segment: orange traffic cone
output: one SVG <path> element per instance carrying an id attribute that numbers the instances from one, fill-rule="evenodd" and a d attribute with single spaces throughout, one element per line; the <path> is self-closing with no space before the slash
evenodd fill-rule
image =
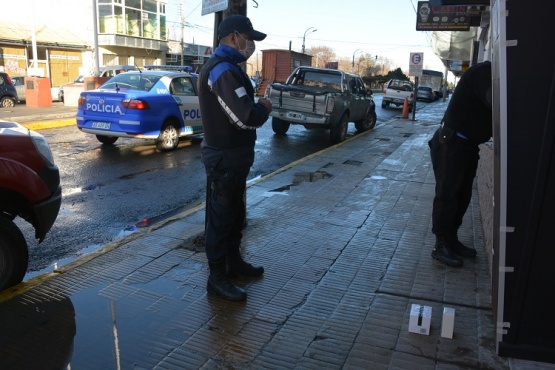
<path id="1" fill-rule="evenodd" d="M 402 119 L 408 119 L 409 111 L 409 109 L 408 98 L 405 98 L 403 106 L 402 115 Z"/>

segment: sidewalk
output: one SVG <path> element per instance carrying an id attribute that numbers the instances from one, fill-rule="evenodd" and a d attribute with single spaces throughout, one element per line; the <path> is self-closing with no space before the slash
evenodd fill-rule
<path id="1" fill-rule="evenodd" d="M 477 194 L 474 195 L 459 236 L 463 242 L 479 249 L 476 260 L 465 259 L 463 268 L 448 268 L 430 257 L 435 240 L 430 230 L 434 180 L 428 154 L 427 141 L 436 128 L 447 104 L 441 101 L 430 104 L 417 113 L 416 121 L 394 120 L 259 180 L 247 189 L 248 219 L 243 246 L 247 261 L 265 266 L 265 275 L 257 280 L 241 279 L 236 282 L 248 291 L 247 302 L 231 302 L 206 294 L 207 264 L 202 243 L 204 208 L 198 208 L 133 234 L 57 270 L 34 279 L 0 295 L 0 369 L 59 368 L 70 362 L 72 369 L 394 369 L 464 369 L 553 368 L 548 365 L 510 360 L 496 356 L 492 318 L 491 289 Z M 433 307 L 430 335 L 421 335 L 407 332 L 412 303 Z M 443 307 L 456 308 L 453 340 L 440 337 Z"/>
<path id="2" fill-rule="evenodd" d="M 24 104 L 16 104 L 16 106 L 12 108 L 4 108 L 0 109 L 0 119 L 8 121 L 14 121 L 28 127 L 33 130 L 45 128 L 57 123 L 51 121 L 56 120 L 67 120 L 71 121 L 71 124 L 75 124 L 75 116 L 77 112 L 77 107 L 66 106 L 61 102 L 52 102 L 52 107 L 29 107 Z M 62 125 L 68 125 L 65 121 Z"/>

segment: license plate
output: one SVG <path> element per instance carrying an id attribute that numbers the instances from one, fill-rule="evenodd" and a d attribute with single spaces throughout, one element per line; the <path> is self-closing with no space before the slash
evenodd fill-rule
<path id="1" fill-rule="evenodd" d="M 305 118 L 305 116 L 301 114 L 297 113 L 290 113 L 290 112 L 286 114 L 286 117 L 289 118 L 304 120 Z"/>
<path id="2" fill-rule="evenodd" d="M 103 122 L 93 122 L 92 124 L 92 128 L 96 128 L 109 130 L 111 125 L 111 123 Z"/>

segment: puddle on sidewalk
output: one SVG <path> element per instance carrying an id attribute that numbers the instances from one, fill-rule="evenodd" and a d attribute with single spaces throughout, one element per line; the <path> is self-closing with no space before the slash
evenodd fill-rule
<path id="1" fill-rule="evenodd" d="M 295 173 L 292 184 L 289 184 L 272 190 L 269 192 L 282 192 L 290 190 L 291 186 L 297 186 L 304 182 L 315 182 L 319 180 L 324 179 L 330 178 L 334 176 L 324 171 L 316 171 L 314 172 L 301 172 Z"/>
<path id="2" fill-rule="evenodd" d="M 37 289 L 0 303 L 0 369 L 86 369 L 149 369 L 154 367 L 168 354 L 158 347 L 165 346 L 164 338 L 184 341 L 188 338 L 183 328 L 177 327 L 172 321 L 194 301 L 183 298 L 191 295 L 199 297 L 198 288 L 160 275 L 147 283 L 131 284 L 117 281 L 107 285 L 103 284 L 85 287 L 70 295 L 59 294 L 64 288 L 55 285 Z M 82 281 L 76 285 L 88 284 Z M 75 277 L 76 282 L 81 280 Z"/>

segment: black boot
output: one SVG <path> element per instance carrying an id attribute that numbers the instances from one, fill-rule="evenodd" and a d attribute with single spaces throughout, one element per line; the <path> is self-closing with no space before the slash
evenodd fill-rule
<path id="1" fill-rule="evenodd" d="M 456 234 L 452 235 L 451 235 L 448 241 L 448 245 L 450 250 L 452 251 L 456 254 L 463 257 L 469 257 L 474 258 L 477 254 L 477 253 L 476 249 L 467 247 L 461 242 L 458 239 L 457 235 Z"/>
<path id="2" fill-rule="evenodd" d="M 234 285 L 226 275 L 226 265 L 225 261 L 214 263 L 209 261 L 210 273 L 207 283 L 207 293 L 218 295 L 226 299 L 237 301 L 241 301 L 247 298 L 246 292 L 241 288 Z"/>
<path id="3" fill-rule="evenodd" d="M 226 261 L 227 261 L 227 274 L 228 278 L 235 278 L 243 276 L 246 277 L 258 277 L 262 276 L 264 272 L 264 268 L 261 266 L 254 266 L 251 264 L 244 261 L 240 253 L 239 248 L 231 247 L 228 253 Z"/>
<path id="4" fill-rule="evenodd" d="M 436 241 L 435 248 L 432 252 L 432 257 L 437 260 L 449 266 L 455 267 L 459 267 L 463 265 L 463 261 L 448 248 L 447 240 L 444 236 L 436 235 Z"/>

